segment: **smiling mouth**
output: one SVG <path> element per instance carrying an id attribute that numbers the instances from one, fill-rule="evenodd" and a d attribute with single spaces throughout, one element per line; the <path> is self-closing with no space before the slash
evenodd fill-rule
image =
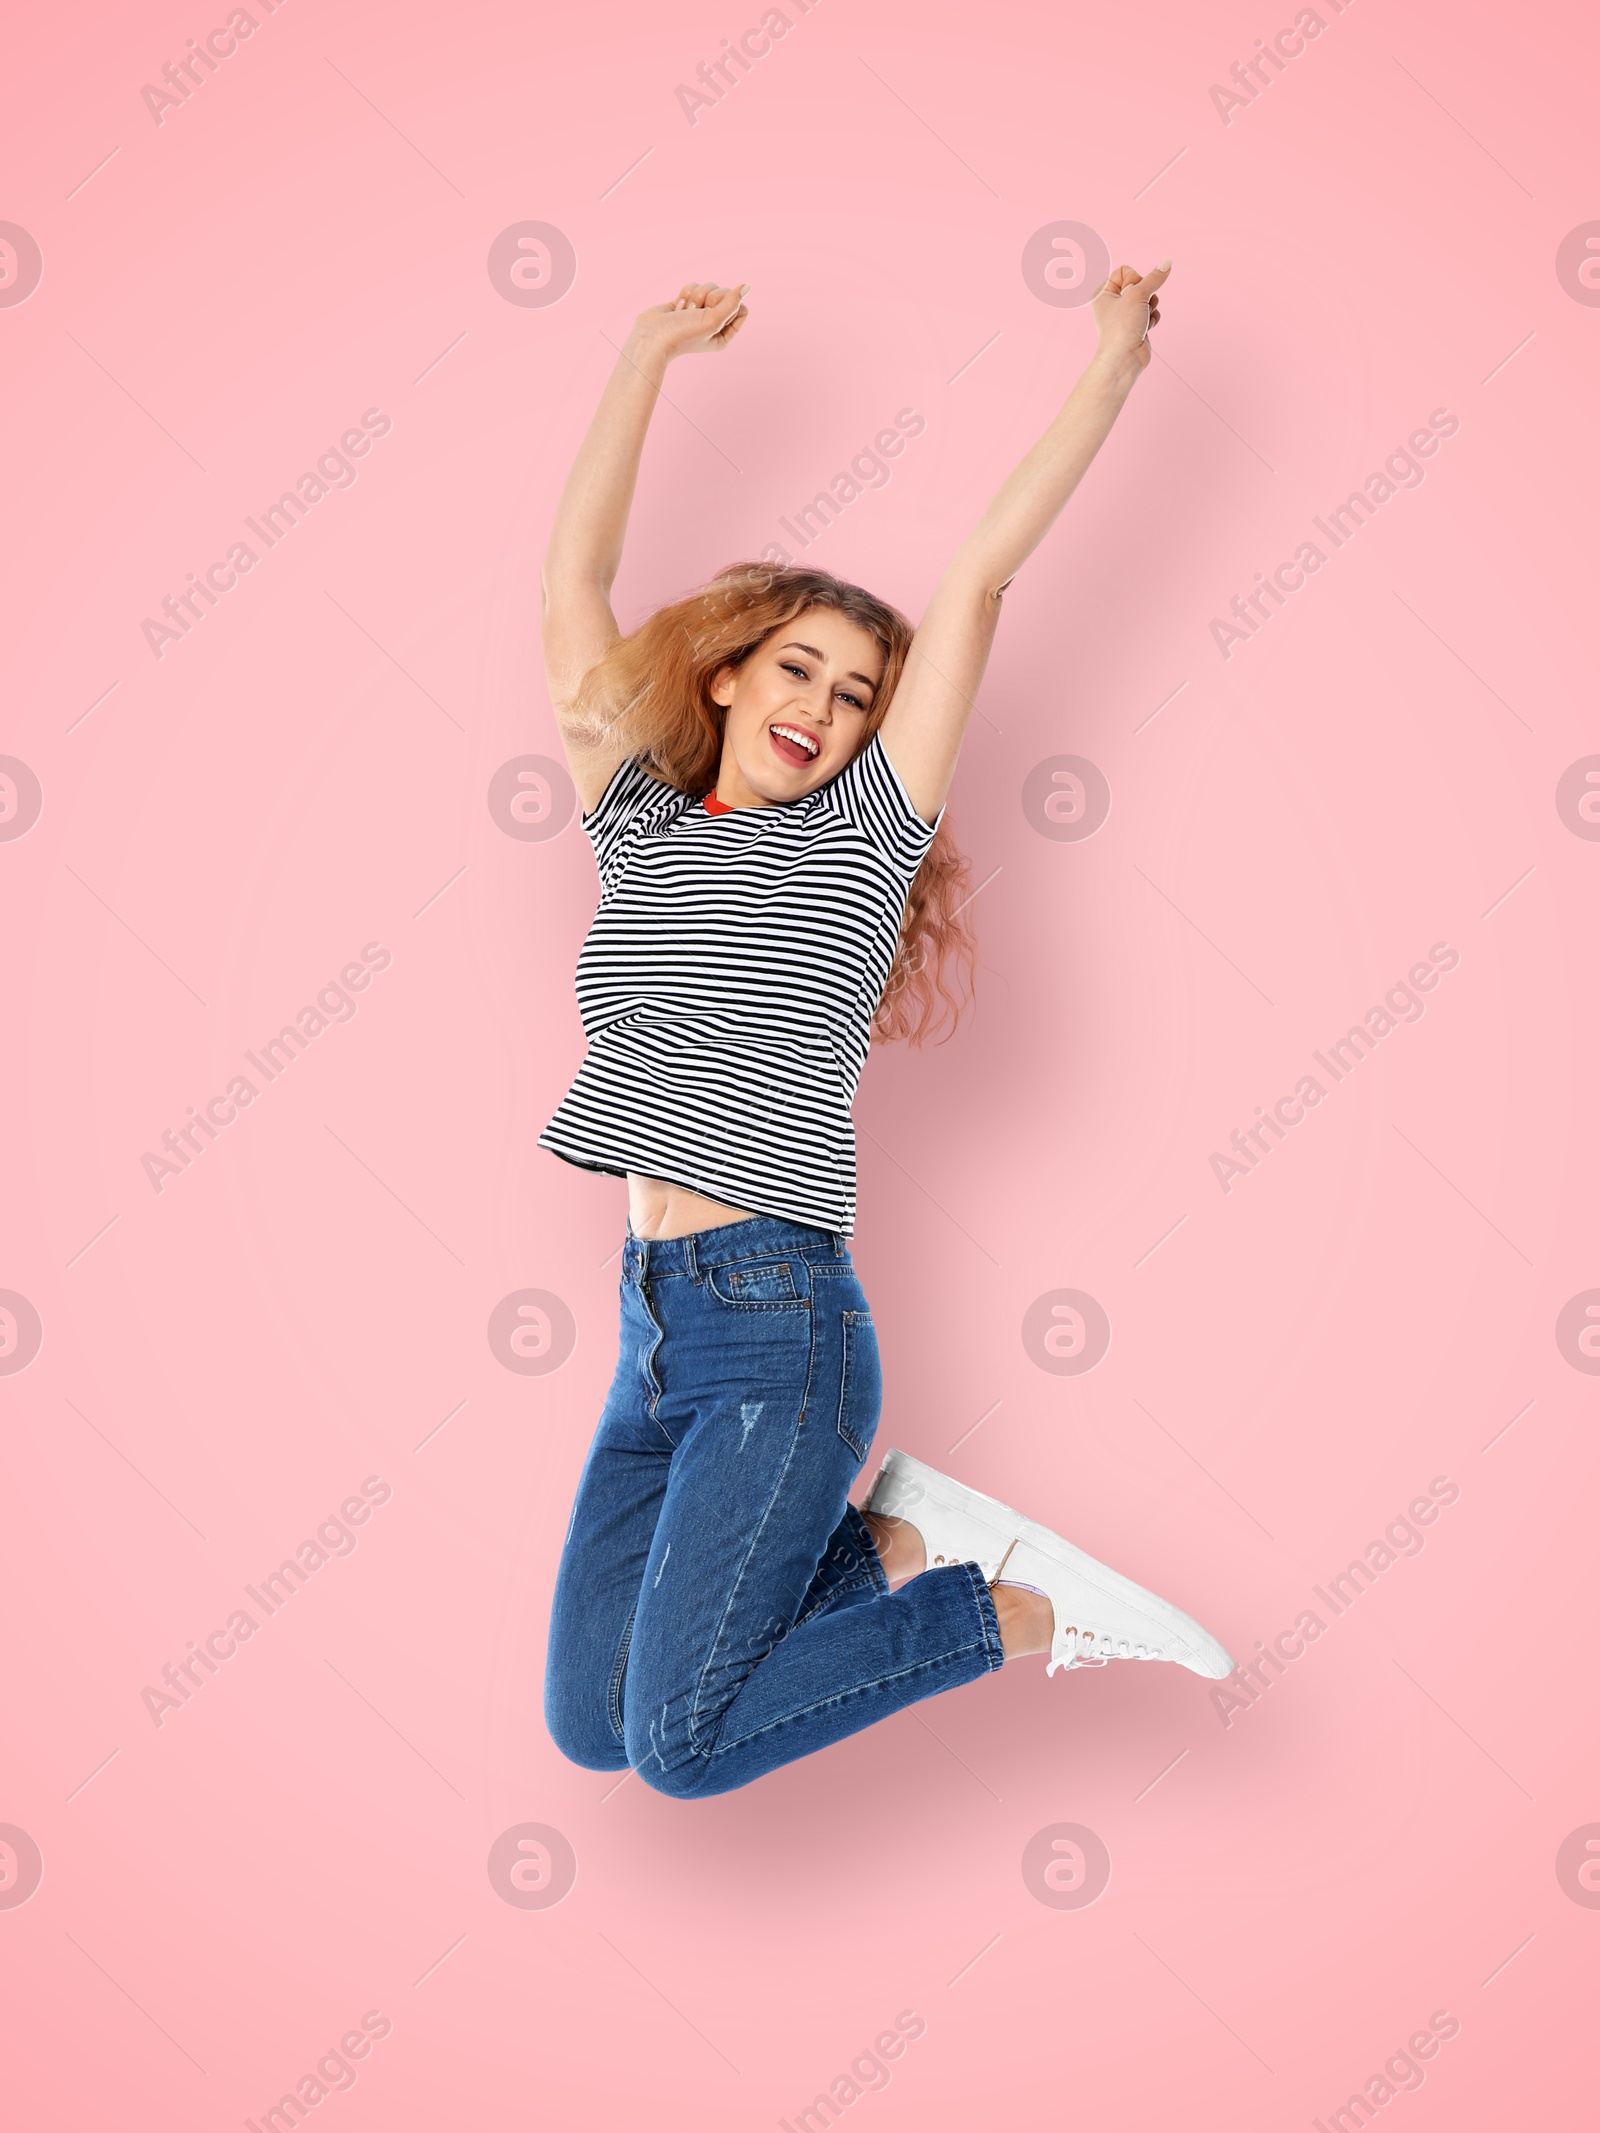
<path id="1" fill-rule="evenodd" d="M 808 766 L 821 753 L 821 744 L 817 737 L 805 728 L 785 722 L 774 722 L 769 728 L 769 738 L 774 749 L 786 763 L 796 767 Z"/>

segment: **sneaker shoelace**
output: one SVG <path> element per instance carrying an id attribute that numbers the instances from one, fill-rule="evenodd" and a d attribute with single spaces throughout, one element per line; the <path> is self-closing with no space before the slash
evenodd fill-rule
<path id="1" fill-rule="evenodd" d="M 1070 1625 L 1057 1629 L 1046 1674 L 1052 1674 L 1058 1669 L 1103 1666 L 1113 1659 L 1156 1660 L 1161 1655 L 1143 1643 L 1129 1638 L 1100 1637 L 1092 1630 Z"/>

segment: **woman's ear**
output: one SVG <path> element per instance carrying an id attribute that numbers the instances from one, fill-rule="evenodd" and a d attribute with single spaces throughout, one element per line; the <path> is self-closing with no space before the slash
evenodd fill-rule
<path id="1" fill-rule="evenodd" d="M 735 691 L 738 671 L 731 665 L 724 665 L 713 674 L 708 685 L 708 692 L 713 702 L 726 709 L 731 705 Z"/>

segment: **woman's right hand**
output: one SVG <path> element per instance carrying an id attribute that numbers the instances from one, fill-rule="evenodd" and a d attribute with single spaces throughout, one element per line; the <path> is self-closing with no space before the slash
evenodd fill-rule
<path id="1" fill-rule="evenodd" d="M 748 315 L 742 299 L 748 284 L 732 290 L 713 284 L 686 284 L 673 301 L 647 309 L 638 316 L 633 329 L 635 341 L 671 360 L 677 356 L 727 348 Z"/>

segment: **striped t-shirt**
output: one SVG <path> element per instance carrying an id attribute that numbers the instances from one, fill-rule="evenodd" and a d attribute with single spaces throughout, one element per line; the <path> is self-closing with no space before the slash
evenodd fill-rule
<path id="1" fill-rule="evenodd" d="M 850 1110 L 870 1044 L 870 1025 L 896 952 L 908 889 L 937 831 L 919 816 L 876 733 L 841 773 L 798 802 L 709 813 L 699 800 L 652 777 L 635 758 L 621 764 L 593 812 L 581 818 L 598 860 L 602 899 L 577 964 L 576 989 L 589 1049 L 576 1078 L 538 1144 L 585 1169 L 662 1178 L 727 1204 L 851 1235 L 856 1221 L 856 1149 Z"/>

